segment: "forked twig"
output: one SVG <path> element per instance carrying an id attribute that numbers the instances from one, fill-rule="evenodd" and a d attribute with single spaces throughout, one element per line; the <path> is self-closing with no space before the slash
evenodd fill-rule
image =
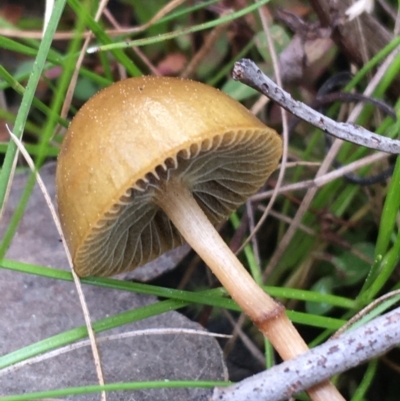
<path id="1" fill-rule="evenodd" d="M 360 126 L 350 123 L 337 122 L 322 114 L 316 111 L 299 101 L 294 100 L 289 93 L 286 92 L 263 73 L 260 69 L 252 60 L 247 59 L 243 59 L 235 63 L 233 71 L 233 78 L 255 89 L 276 102 L 282 107 L 294 115 L 337 138 L 370 148 L 393 154 L 400 154 L 400 141 L 382 136 L 371 132 Z"/>

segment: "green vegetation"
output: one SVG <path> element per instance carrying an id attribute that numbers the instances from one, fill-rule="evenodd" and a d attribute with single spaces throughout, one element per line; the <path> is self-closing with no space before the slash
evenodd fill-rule
<path id="1" fill-rule="evenodd" d="M 16 136 L 23 140 L 38 169 L 47 161 L 55 160 L 66 127 L 78 108 L 98 90 L 123 77 L 159 72 L 179 76 L 199 51 L 203 53 L 191 70 L 190 77 L 218 87 L 250 108 L 258 101 L 258 94 L 252 89 L 232 80 L 229 75 L 235 61 L 243 57 L 252 58 L 269 76 L 274 72 L 267 40 L 260 20 L 259 9 L 274 11 L 279 2 L 270 1 L 248 2 L 245 8 L 221 11 L 221 2 L 214 0 L 202 2 L 186 2 L 153 19 L 169 2 L 162 0 L 149 2 L 153 6 L 144 8 L 129 0 L 118 2 L 119 7 L 131 9 L 137 25 L 144 28 L 131 33 L 113 31 L 106 17 L 96 21 L 96 1 L 57 0 L 42 39 L 28 34 L 22 37 L 0 35 L 0 52 L 13 52 L 19 59 L 17 65 L 6 65 L 0 61 L 0 90 L 18 95 L 19 108 L 15 109 L 0 108 L 0 119 L 9 125 Z M 270 217 L 255 236 L 258 247 L 251 241 L 239 255 L 257 281 L 268 285 L 268 292 L 287 306 L 289 317 L 304 330 L 311 346 L 324 341 L 360 310 L 385 293 L 399 288 L 400 231 L 399 227 L 400 189 L 400 164 L 397 158 L 391 179 L 369 186 L 359 186 L 341 177 L 322 186 L 312 198 L 298 227 L 287 243 L 282 243 L 307 189 L 279 194 L 273 208 L 275 217 Z M 163 299 L 157 303 L 94 322 L 92 327 L 96 333 L 134 321 L 191 305 L 204 305 L 239 312 L 237 305 L 227 297 L 223 289 L 206 290 L 192 285 L 185 290 L 99 278 L 81 280 L 91 285 L 154 295 Z M 323 133 L 309 126 L 299 125 L 297 133 L 291 133 L 288 152 L 291 162 L 313 162 L 313 166 L 297 163 L 287 169 L 283 185 L 314 179 L 316 168 L 326 157 Z M 72 282 L 72 274 L 63 271 L 6 259 L 6 252 L 13 239 L 35 183 L 33 173 L 0 243 L 0 268 Z M 316 76 L 308 82 L 303 76 L 299 84 L 286 86 L 293 96 L 309 103 L 323 80 L 339 71 L 339 50 L 333 44 L 313 65 Z M 0 369 L 86 337 L 86 327 L 78 327 L 0 357 Z M 368 389 L 374 385 L 380 361 L 372 361 L 356 376 L 345 373 L 336 379 L 335 384 L 350 400 L 368 400 Z M 346 89 L 363 91 L 378 67 L 400 43 L 398 36 L 356 72 Z M 356 122 L 381 135 L 397 137 L 400 131 L 400 122 L 378 113 L 366 106 Z M 0 174 L 0 205 L 4 205 L 13 175 L 17 153 L 16 145 L 4 138 L 0 148 L 2 163 Z M 400 102 L 390 90 L 397 84 L 400 59 L 398 54 L 372 93 L 372 97 L 388 101 L 400 117 Z M 227 242 L 235 238 L 241 245 L 250 231 L 237 232 L 247 220 L 247 209 L 243 206 L 231 219 L 224 231 Z M 293 39 L 293 33 L 282 23 L 271 18 L 269 22 L 278 58 Z M 150 382 L 109 385 L 109 390 L 174 386 L 188 387 L 222 385 L 227 383 Z M 73 389 L 3 398 L 8 401 L 62 396 L 100 391 L 99 385 L 84 389 Z M 337 157 L 341 164 L 348 164 L 372 154 L 371 150 L 344 143 Z M 273 106 L 259 115 L 278 131 L 282 130 L 279 110 Z M 29 17 L 21 17 L 16 24 L 0 16 L 0 29 L 24 29 Z M 85 32 L 92 32 L 91 46 L 97 46 L 99 51 L 82 54 Z M 390 308 L 398 301 L 398 297 L 385 301 L 362 322 Z M 363 177 L 375 173 L 382 168 L 374 163 L 357 171 Z M 256 221 L 269 199 L 252 203 Z M 29 27 L 30 32 L 40 32 L 42 21 L 39 17 Z M 339 118 L 339 104 L 334 104 L 328 111 L 333 118 Z M 200 49 L 212 33 L 217 37 L 208 49 Z M 259 336 L 246 326 L 249 336 L 259 345 Z M 46 86 L 46 97 L 37 93 L 39 83 Z M 281 254 L 273 267 L 269 265 L 280 246 Z M 381 401 L 393 399 L 393 394 L 381 393 Z M 71 35 L 62 41 L 56 35 L 62 31 Z M 78 65 L 77 85 L 70 86 Z M 279 175 L 275 174 L 268 183 L 274 185 Z M 393 377 L 399 376 L 395 370 L 389 370 Z M 302 7 L 310 7 L 303 0 Z"/>

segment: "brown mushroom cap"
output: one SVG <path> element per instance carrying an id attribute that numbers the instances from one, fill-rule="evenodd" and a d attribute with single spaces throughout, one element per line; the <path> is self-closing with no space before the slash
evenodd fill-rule
<path id="1" fill-rule="evenodd" d="M 281 154 L 281 139 L 275 131 L 267 127 L 238 102 L 212 87 L 193 81 L 162 77 L 141 77 L 127 79 L 116 83 L 98 93 L 81 108 L 70 125 L 59 155 L 56 179 L 60 219 L 66 240 L 72 255 L 75 270 L 80 276 L 97 275 L 107 276 L 133 269 L 157 257 L 166 251 L 183 243 L 182 237 L 156 202 L 154 194 L 160 183 L 173 177 L 179 177 L 190 190 L 200 206 L 213 224 L 225 219 L 251 195 L 258 190 L 278 164 Z"/>

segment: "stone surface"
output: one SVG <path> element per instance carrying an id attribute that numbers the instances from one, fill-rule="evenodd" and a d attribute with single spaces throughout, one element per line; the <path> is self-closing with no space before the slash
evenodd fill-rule
<path id="1" fill-rule="evenodd" d="M 219 346 L 213 338 L 190 334 L 164 334 L 143 336 L 104 342 L 99 344 L 102 365 L 106 383 L 153 380 L 226 380 L 226 371 Z M 7 270 L 0 268 L 0 356 L 70 329 L 84 325 L 84 320 L 74 284 Z M 88 346 L 6 373 L 0 371 L 0 395 L 5 395 L 87 385 L 97 383 L 91 350 Z M 62 245 L 39 189 L 35 188 L 17 233 L 7 254 L 7 258 L 27 263 L 64 269 L 68 268 Z M 93 321 L 156 302 L 157 298 L 92 286 L 84 286 L 84 292 Z M 197 389 L 153 389 L 149 390 L 114 392 L 108 393 L 108 401 L 171 400 L 197 400 L 206 399 L 211 390 Z M 176 312 L 169 312 L 99 334 L 98 338 L 110 334 L 150 328 L 187 328 L 201 330 L 200 326 Z M 24 188 L 26 175 L 16 175 L 0 229 L 1 237 Z M 40 172 L 49 191 L 54 199 L 54 165 L 48 165 Z M 101 399 L 98 394 L 66 398 L 88 401 Z"/>

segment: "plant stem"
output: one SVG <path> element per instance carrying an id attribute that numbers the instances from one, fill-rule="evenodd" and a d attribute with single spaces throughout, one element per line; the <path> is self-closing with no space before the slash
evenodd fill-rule
<path id="1" fill-rule="evenodd" d="M 276 302 L 260 288 L 220 236 L 192 195 L 190 191 L 180 180 L 171 178 L 156 194 L 156 202 L 167 215 L 181 234 L 214 273 L 228 292 L 259 329 L 269 340 L 281 357 L 285 360 L 291 359 L 307 351 L 308 347 L 286 315 L 283 305 Z M 329 382 L 325 382 L 307 391 L 313 401 L 343 400 L 342 396 L 338 393 L 335 387 Z"/>

